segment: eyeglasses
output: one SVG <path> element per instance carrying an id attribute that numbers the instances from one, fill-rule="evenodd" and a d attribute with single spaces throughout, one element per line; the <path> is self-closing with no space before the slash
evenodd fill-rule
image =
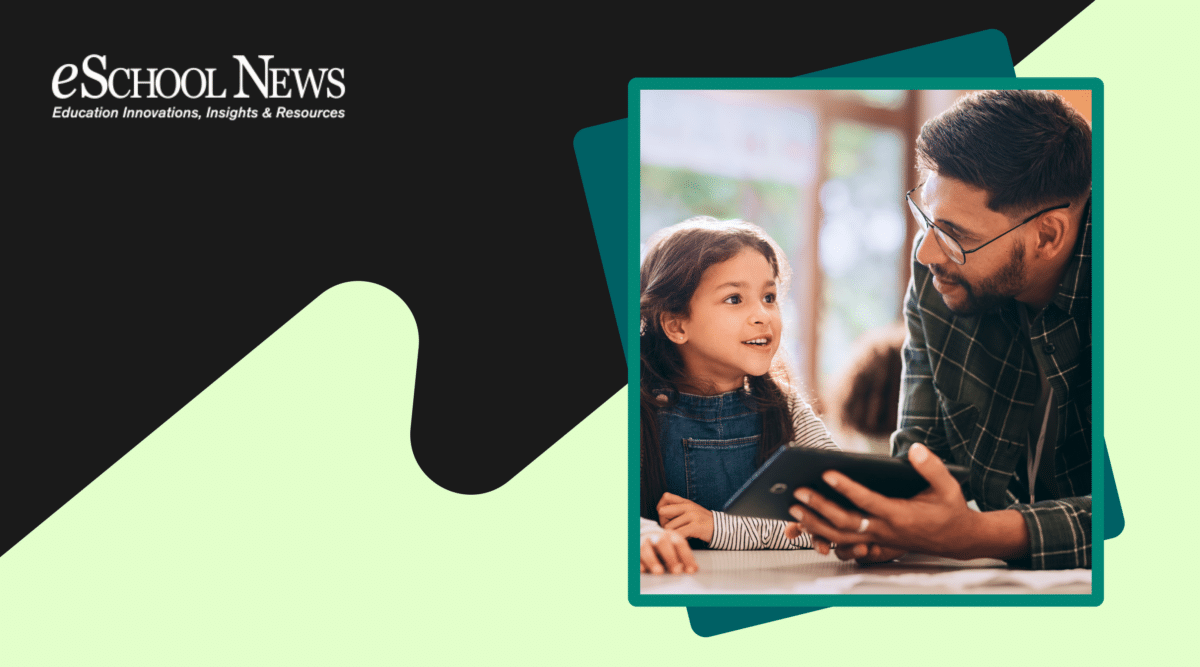
<path id="1" fill-rule="evenodd" d="M 1070 207 L 1070 203 L 1057 205 L 1038 211 L 1007 231 L 971 250 L 964 250 L 959 242 L 947 232 L 934 224 L 914 202 L 911 198 L 912 192 L 921 187 L 924 183 L 922 183 L 906 193 L 905 198 L 914 218 L 928 232 L 931 228 L 935 233 L 935 238 L 943 252 L 955 263 L 961 265 L 965 264 L 966 255 L 976 252 L 1023 225 L 1050 211 Z"/>

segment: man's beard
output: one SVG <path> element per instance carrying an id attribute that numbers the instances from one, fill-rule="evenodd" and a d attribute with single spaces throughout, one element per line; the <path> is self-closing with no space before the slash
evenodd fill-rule
<path id="1" fill-rule="evenodd" d="M 943 300 L 956 315 L 974 315 L 991 310 L 1012 299 L 1023 290 L 1026 278 L 1024 264 L 1024 245 L 1018 240 L 1012 247 L 1008 262 L 993 275 L 981 281 L 975 286 L 960 277 L 951 276 L 944 273 L 940 267 L 930 266 L 930 270 L 944 282 L 948 279 L 961 287 L 965 294 L 964 302 L 956 307 Z"/>

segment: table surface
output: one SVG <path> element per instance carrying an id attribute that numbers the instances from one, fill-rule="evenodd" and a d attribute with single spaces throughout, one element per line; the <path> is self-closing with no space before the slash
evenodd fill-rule
<path id="1" fill-rule="evenodd" d="M 926 556 L 908 555 L 894 562 L 866 566 L 840 561 L 833 555 L 824 556 L 813 550 L 774 551 L 729 551 L 699 550 L 694 552 L 700 571 L 690 575 L 640 575 L 641 593 L 648 594 L 860 594 L 1091 594 L 1091 570 L 1039 571 L 1008 569 L 1003 561 L 988 559 L 965 561 Z"/>

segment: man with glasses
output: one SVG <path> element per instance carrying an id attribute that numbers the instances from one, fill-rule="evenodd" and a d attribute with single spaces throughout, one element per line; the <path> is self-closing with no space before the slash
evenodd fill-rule
<path id="1" fill-rule="evenodd" d="M 985 91 L 969 95 L 923 126 L 915 148 L 923 182 L 904 197 L 920 227 L 906 303 L 907 328 L 899 429 L 892 437 L 893 455 L 907 456 L 931 487 L 910 500 L 889 499 L 868 490 L 836 472 L 826 472 L 826 481 L 860 508 L 848 512 L 809 489 L 798 489 L 789 533 L 813 532 L 823 552 L 835 544 L 838 557 L 864 563 L 885 561 L 909 551 L 960 558 L 994 557 L 1018 566 L 1052 569 L 1091 568 L 1091 131 L 1086 121 L 1060 97 L 1047 91 Z M 970 480 L 960 488 L 941 461 L 968 466 Z M 969 509 L 963 490 L 983 511 Z"/>

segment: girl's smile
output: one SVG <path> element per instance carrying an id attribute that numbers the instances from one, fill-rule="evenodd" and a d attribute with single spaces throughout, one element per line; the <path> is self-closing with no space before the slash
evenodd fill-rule
<path id="1" fill-rule="evenodd" d="M 763 375 L 769 371 L 779 343 L 781 320 L 777 299 L 776 275 L 767 259 L 757 250 L 745 248 L 729 260 L 712 265 L 705 272 L 691 300 L 688 315 L 663 318 L 664 329 L 670 339 L 678 345 L 687 371 L 689 388 L 694 391 L 721 393 L 741 388 L 747 375 Z"/>

